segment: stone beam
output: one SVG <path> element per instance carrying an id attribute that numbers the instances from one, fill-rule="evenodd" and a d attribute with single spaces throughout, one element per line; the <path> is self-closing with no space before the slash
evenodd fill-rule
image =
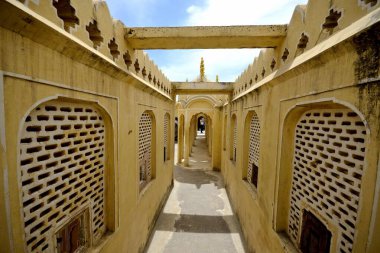
<path id="1" fill-rule="evenodd" d="M 233 91 L 233 83 L 225 82 L 217 82 L 219 83 L 213 82 L 172 82 L 173 92 L 178 95 L 185 95 L 189 94 L 193 95 L 206 94 L 231 94 Z"/>
<path id="2" fill-rule="evenodd" d="M 273 48 L 279 46 L 287 34 L 287 25 L 255 25 L 253 26 L 210 26 L 188 27 L 152 27 L 130 28 L 125 28 L 125 37 L 134 49 L 194 49 L 239 48 Z"/>

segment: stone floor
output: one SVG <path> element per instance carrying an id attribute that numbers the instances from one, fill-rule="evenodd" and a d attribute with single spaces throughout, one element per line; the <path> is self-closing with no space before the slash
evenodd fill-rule
<path id="1" fill-rule="evenodd" d="M 210 252 L 221 253 L 246 252 L 246 249 L 240 226 L 235 216 L 232 211 L 220 173 L 211 170 L 210 159 L 207 149 L 204 135 L 198 135 L 194 145 L 189 167 L 175 166 L 174 173 L 175 180 L 173 189 L 164 208 L 159 217 L 145 251 L 147 253 L 156 253 L 160 252 L 171 253 L 206 253 Z"/>

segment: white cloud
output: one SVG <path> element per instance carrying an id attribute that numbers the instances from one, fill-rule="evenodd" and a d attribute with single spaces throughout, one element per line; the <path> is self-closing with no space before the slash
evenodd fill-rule
<path id="1" fill-rule="evenodd" d="M 192 5 L 187 9 L 189 16 L 187 20 L 187 25 L 243 25 L 262 24 L 269 21 L 265 17 L 269 14 L 274 13 L 279 10 L 283 10 L 290 5 L 293 10 L 294 8 L 294 0 L 235 0 L 234 1 L 228 0 L 206 0 L 204 7 Z M 289 21 L 287 20 L 282 20 L 273 15 L 272 19 L 272 23 L 284 23 Z M 302 0 L 300 2 L 306 2 Z"/>
<path id="2" fill-rule="evenodd" d="M 219 75 L 219 81 L 234 81 L 237 76 L 251 61 L 257 53 L 257 50 L 233 49 L 229 50 L 221 49 L 216 49 L 214 50 L 177 50 L 173 56 L 168 56 L 164 64 L 160 64 L 161 70 L 173 81 L 185 81 L 187 78 L 189 81 L 193 80 L 199 76 L 200 68 L 200 58 L 203 57 L 205 62 L 205 70 L 207 78 L 211 81 L 215 81 L 216 75 Z"/>
<path id="3" fill-rule="evenodd" d="M 184 25 L 192 26 L 231 25 L 278 24 L 288 23 L 290 19 L 296 4 L 304 4 L 308 0 L 233 0 L 205 0 L 204 5 L 190 5 L 187 9 L 188 16 Z M 209 80 L 214 80 L 217 73 L 221 81 L 234 81 L 249 64 L 252 63 L 259 50 L 255 49 L 233 49 L 227 50 L 205 50 L 177 51 L 173 60 L 167 59 L 167 63 L 160 66 L 169 79 L 175 81 L 183 81 L 187 79 L 191 80 L 195 78 L 199 75 L 199 69 L 200 57 L 204 57 L 206 68 L 206 74 Z"/>
<path id="4" fill-rule="evenodd" d="M 288 23 L 292 14 L 296 4 L 305 4 L 308 0 L 188 0 L 189 5 L 186 9 L 187 17 L 185 14 L 183 22 L 170 24 L 172 26 L 227 25 L 281 24 Z M 159 66 L 170 80 L 175 81 L 182 81 L 195 79 L 199 74 L 199 66 L 200 58 L 203 56 L 205 60 L 206 70 L 206 74 L 209 80 L 215 80 L 215 77 L 218 73 L 220 81 L 234 81 L 249 64 L 253 62 L 254 57 L 258 54 L 258 50 L 254 49 L 239 49 L 221 50 L 177 50 L 168 52 L 160 53 L 149 52 L 152 59 L 159 64 Z M 160 0 L 107 0 L 108 4 L 113 7 L 113 15 L 119 18 L 125 17 L 125 24 L 135 26 L 149 26 L 161 21 L 156 19 L 158 10 L 161 15 L 167 15 L 164 10 L 160 10 Z M 177 0 L 171 0 L 175 6 Z"/>
<path id="5" fill-rule="evenodd" d="M 201 8 L 194 5 L 191 5 L 191 6 L 187 8 L 186 12 L 189 14 L 197 13 L 198 12 L 202 10 Z"/>
<path id="6" fill-rule="evenodd" d="M 188 0 L 189 5 L 186 9 L 187 16 L 182 20 L 173 20 L 171 26 L 220 25 L 243 25 L 266 24 L 275 24 L 288 23 L 290 19 L 296 4 L 305 4 L 308 0 Z M 254 56 L 258 54 L 257 49 L 231 49 L 229 50 L 176 50 L 175 53 L 171 52 L 159 53 L 149 52 L 153 59 L 171 80 L 181 81 L 195 79 L 199 74 L 199 67 L 200 57 L 204 56 L 206 67 L 206 74 L 210 80 L 215 80 L 215 75 L 218 74 L 221 81 L 234 81 L 238 76 L 253 60 Z M 152 19 L 158 17 L 158 12 L 162 16 L 166 15 L 162 11 L 160 7 L 161 0 L 106 0 L 111 8 L 113 16 L 122 19 L 126 25 L 135 26 L 148 26 L 160 21 Z M 176 0 L 172 0 L 174 5 Z M 162 17 L 163 20 L 168 17 Z"/>

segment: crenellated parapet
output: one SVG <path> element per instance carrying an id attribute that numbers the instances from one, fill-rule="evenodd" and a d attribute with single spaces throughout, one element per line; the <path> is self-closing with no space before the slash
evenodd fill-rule
<path id="1" fill-rule="evenodd" d="M 126 27 L 121 21 L 113 19 L 109 11 L 106 1 L 102 0 L 43 0 L 37 1 L 25 0 L 21 2 L 28 8 L 74 36 L 89 46 L 94 48 L 103 55 L 113 61 L 120 68 L 136 76 L 145 81 L 145 83 L 159 90 L 167 95 L 172 95 L 171 83 L 168 79 L 146 53 L 140 50 L 134 50 L 124 37 Z"/>
<path id="2" fill-rule="evenodd" d="M 369 1 L 365 0 L 351 1 L 339 0 L 333 1 L 309 0 L 307 5 L 300 5 L 295 8 L 287 30 L 287 34 L 280 46 L 275 48 L 262 49 L 260 53 L 242 74 L 235 81 L 233 94 L 234 98 L 241 96 L 251 90 L 255 89 L 255 84 L 265 83 L 275 77 L 277 71 L 281 72 L 291 67 L 297 57 L 301 58 L 306 52 L 332 37 L 358 20 L 379 8 L 380 1 L 376 0 Z M 332 47 L 335 43 L 330 43 L 327 47 Z"/>

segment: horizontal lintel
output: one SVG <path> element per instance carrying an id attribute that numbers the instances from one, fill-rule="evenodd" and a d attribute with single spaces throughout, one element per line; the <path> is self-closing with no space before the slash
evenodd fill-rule
<path id="1" fill-rule="evenodd" d="M 138 27 L 125 29 L 125 37 L 134 49 L 189 49 L 234 48 L 273 48 L 279 46 L 287 34 L 287 25 L 253 25 L 251 26 L 208 26 L 186 27 Z"/>
<path id="2" fill-rule="evenodd" d="M 177 95 L 194 94 L 231 94 L 233 90 L 233 83 L 227 82 L 172 82 L 173 89 L 174 91 Z"/>

